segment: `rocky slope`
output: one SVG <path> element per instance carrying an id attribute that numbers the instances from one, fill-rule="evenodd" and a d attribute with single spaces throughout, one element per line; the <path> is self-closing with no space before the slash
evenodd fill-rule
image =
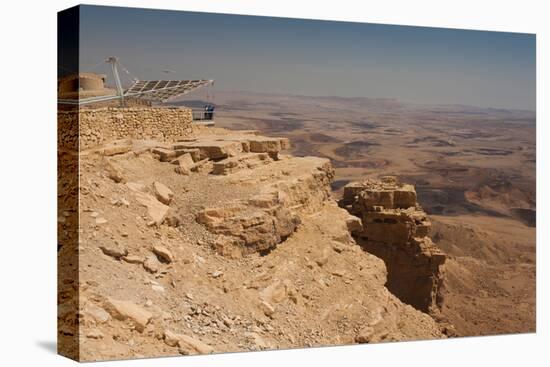
<path id="1" fill-rule="evenodd" d="M 283 154 L 289 143 L 284 139 L 262 137 L 251 131 L 228 131 L 220 129 L 197 129 L 191 137 L 169 144 L 146 141 L 126 141 L 81 153 L 80 174 L 80 223 L 78 249 L 63 245 L 59 250 L 60 266 L 68 268 L 77 250 L 79 258 L 79 299 L 75 293 L 76 283 L 62 273 L 59 311 L 61 352 L 85 361 L 183 354 L 195 354 L 420 339 L 443 338 L 442 327 L 423 310 L 432 304 L 424 292 L 418 302 L 397 289 L 404 276 L 395 275 L 394 266 L 372 254 L 369 247 L 357 242 L 351 234 L 365 232 L 365 223 L 339 206 L 331 196 L 330 185 L 334 172 L 328 160 L 314 157 L 295 157 Z M 422 248 L 420 262 L 424 263 L 425 247 L 433 252 L 429 260 L 436 264 L 442 257 L 425 238 L 415 236 L 406 242 Z M 433 291 L 437 285 L 438 273 L 422 274 L 419 284 L 424 287 L 429 277 Z M 76 210 L 60 208 L 60 228 L 65 228 L 63 211 Z M 418 235 L 423 231 L 421 214 L 421 224 L 415 224 Z"/>
<path id="2" fill-rule="evenodd" d="M 445 300 L 440 313 L 455 326 L 458 335 L 488 335 L 532 332 L 536 332 L 536 259 L 535 254 L 536 236 L 532 229 L 515 220 L 504 218 L 488 220 L 478 216 L 463 216 L 458 218 L 443 216 L 433 216 L 433 224 L 432 237 L 448 256 L 445 267 L 445 282 L 441 292 Z"/>

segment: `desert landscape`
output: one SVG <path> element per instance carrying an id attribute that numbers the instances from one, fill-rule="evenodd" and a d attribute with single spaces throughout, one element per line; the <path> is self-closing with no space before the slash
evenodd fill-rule
<path id="1" fill-rule="evenodd" d="M 424 340 L 536 332 L 536 38 L 534 34 L 133 8 L 81 5 L 59 12 L 58 27 L 57 139 L 58 145 L 58 288 L 57 353 L 80 362 Z"/>
<path id="2" fill-rule="evenodd" d="M 75 203 L 71 183 L 60 177 L 59 240 L 59 347 L 62 354 L 84 361 L 244 351 L 486 335 L 535 331 L 535 121 L 531 112 L 478 109 L 461 106 L 410 106 L 391 100 L 380 100 L 223 93 L 217 97 L 216 128 L 185 122 L 190 110 L 170 107 L 89 109 L 80 111 L 79 202 Z M 61 149 L 59 167 L 74 168 L 74 153 Z M 151 128 L 161 123 L 160 131 L 145 130 L 146 139 L 134 131 Z M 177 105 L 193 105 L 194 101 L 183 101 Z"/>
<path id="3" fill-rule="evenodd" d="M 345 184 L 368 177 L 375 178 L 392 175 L 415 186 L 419 202 L 433 222 L 432 239 L 448 255 L 440 316 L 452 323 L 458 335 L 484 335 L 535 331 L 535 242 L 536 208 L 535 113 L 530 111 L 510 110 L 447 105 L 414 105 L 388 99 L 317 97 L 259 94 L 240 92 L 217 92 L 216 99 L 220 111 L 217 126 L 229 128 L 254 128 L 266 133 L 288 137 L 292 143 L 292 154 L 299 156 L 312 155 L 329 158 L 335 169 L 335 177 L 332 186 L 334 197 L 341 198 Z"/>

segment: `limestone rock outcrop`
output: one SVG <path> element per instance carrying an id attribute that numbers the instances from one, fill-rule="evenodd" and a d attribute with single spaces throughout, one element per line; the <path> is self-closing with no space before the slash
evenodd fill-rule
<path id="1" fill-rule="evenodd" d="M 371 180 L 350 183 L 344 187 L 344 194 L 340 204 L 352 214 L 360 218 L 363 226 L 353 232 L 359 244 L 366 250 L 384 260 L 388 269 L 387 287 L 404 302 L 409 304 L 422 311 L 427 312 L 435 310 L 442 302 L 440 291 L 443 282 L 444 264 L 446 256 L 428 237 L 431 224 L 426 214 L 418 203 L 415 188 L 411 185 L 399 183 L 394 176 L 385 176 L 381 181 Z"/>
<path id="2" fill-rule="evenodd" d="M 293 160 L 296 165 L 296 175 L 288 175 L 289 172 L 285 170 L 270 183 L 264 184 L 259 193 L 248 198 L 235 201 L 219 207 L 206 208 L 197 214 L 197 221 L 205 226 L 213 233 L 225 236 L 218 239 L 214 247 L 221 253 L 236 256 L 249 254 L 255 252 L 264 253 L 272 249 L 293 233 L 301 221 L 301 215 L 317 211 L 330 197 L 330 185 L 334 172 L 328 160 L 320 158 L 306 157 Z M 292 164 L 287 164 L 288 168 L 293 169 Z M 235 178 L 240 177 L 236 173 Z"/>
<path id="3" fill-rule="evenodd" d="M 205 209 L 199 213 L 197 220 L 214 233 L 232 237 L 231 246 L 239 246 L 244 254 L 254 252 L 263 252 L 269 250 L 279 243 L 285 240 L 296 228 L 300 221 L 299 217 L 284 206 L 283 195 L 279 192 L 275 192 L 270 195 L 257 196 L 245 202 L 239 202 L 232 206 L 226 207 Z M 227 249 L 218 249 L 223 252 Z"/>
<path id="4" fill-rule="evenodd" d="M 206 137 L 194 141 L 190 139 L 173 144 L 173 149 L 177 150 L 194 149 L 198 149 L 201 159 L 208 158 L 214 160 L 219 160 L 237 156 L 243 153 L 266 153 L 274 159 L 277 159 L 279 152 L 290 148 L 289 140 L 285 138 L 281 138 L 267 137 L 254 134 L 237 134 L 235 135 L 228 135 L 221 137 L 214 136 L 209 139 Z"/>
<path id="5" fill-rule="evenodd" d="M 68 272 L 60 273 L 59 344 L 64 354 L 72 354 L 84 361 L 185 354 L 199 354 L 401 340 L 445 338 L 433 317 L 400 301 L 421 291 L 423 297 L 433 291 L 428 264 L 436 264 L 437 254 L 424 234 L 430 226 L 425 214 L 417 208 L 414 190 L 389 189 L 382 193 L 357 189 L 346 206 L 354 215 L 337 205 L 330 188 L 335 172 L 328 159 L 316 157 L 295 157 L 283 152 L 288 146 L 286 139 L 262 137 L 255 132 L 209 128 L 169 142 L 154 140 L 130 140 L 132 151 L 105 157 L 100 151 L 83 154 L 79 165 L 80 205 L 61 213 L 60 225 L 63 229 L 71 219 L 72 210 L 80 217 L 77 246 L 62 245 L 60 260 L 66 270 L 78 253 L 77 277 Z M 395 232 L 389 235 L 385 229 L 393 220 Z M 384 265 L 382 249 L 389 251 Z M 383 202 L 390 210 L 381 209 L 377 202 Z M 401 269 L 401 279 L 394 269 Z M 365 241 L 370 236 L 378 241 Z M 403 289 L 395 288 L 401 281 Z"/>
<path id="6" fill-rule="evenodd" d="M 245 153 L 241 155 L 236 157 L 227 158 L 213 164 L 213 169 L 212 173 L 218 175 L 226 175 L 244 169 L 251 169 L 259 165 L 265 164 L 269 164 L 271 160 L 270 156 L 266 153 Z"/>

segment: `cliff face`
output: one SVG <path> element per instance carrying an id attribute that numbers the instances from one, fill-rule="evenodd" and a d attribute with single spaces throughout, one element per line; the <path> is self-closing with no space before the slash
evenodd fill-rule
<path id="1" fill-rule="evenodd" d="M 317 212 L 330 198 L 330 182 L 334 174 L 328 160 L 314 157 L 300 158 L 294 158 L 286 157 L 280 162 L 271 161 L 271 167 L 264 167 L 269 169 L 280 168 L 282 172 L 272 171 L 271 177 L 262 184 L 258 183 L 258 192 L 245 198 L 223 203 L 219 206 L 206 208 L 198 213 L 197 221 L 205 226 L 212 233 L 223 235 L 216 242 L 216 247 L 220 253 L 231 253 L 238 256 L 255 252 L 260 253 L 266 253 L 285 240 L 295 231 L 301 222 L 304 214 Z M 248 185 L 255 179 L 250 177 L 250 170 L 246 170 L 240 174 L 233 174 L 230 180 L 238 180 L 242 183 Z"/>
<path id="2" fill-rule="evenodd" d="M 172 143 L 139 140 L 123 141 L 81 153 L 78 257 L 79 284 L 60 275 L 60 286 L 80 293 L 60 292 L 60 351 L 87 361 L 165 355 L 208 353 L 437 338 L 445 338 L 435 320 L 405 303 L 427 309 L 433 304 L 440 280 L 439 265 L 444 258 L 426 238 L 428 221 L 416 204 L 414 190 L 401 193 L 397 190 L 371 197 L 376 192 L 362 189 L 353 194 L 346 211 L 331 197 L 330 184 L 334 172 L 328 160 L 314 157 L 295 157 L 283 154 L 288 145 L 288 140 L 263 137 L 249 131 L 236 132 L 219 129 L 200 129 L 183 140 Z M 74 258 L 74 248 L 62 245 L 59 251 L 60 266 L 68 266 Z"/>
<path id="3" fill-rule="evenodd" d="M 348 184 L 344 189 L 344 194 L 341 204 L 352 214 L 361 219 L 362 227 L 353 233 L 357 241 L 366 251 L 383 259 L 388 270 L 388 277 L 386 285 L 391 292 L 404 302 L 424 312 L 435 312 L 441 304 L 442 300 L 440 291 L 443 283 L 443 265 L 447 257 L 431 240 L 428 236 L 431 224 L 426 214 L 418 204 L 414 186 L 399 183 L 395 177 L 389 176 L 379 181 L 368 180 Z"/>

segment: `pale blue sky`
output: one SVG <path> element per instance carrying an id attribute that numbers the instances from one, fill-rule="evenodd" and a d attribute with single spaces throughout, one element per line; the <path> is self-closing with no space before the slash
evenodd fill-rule
<path id="1" fill-rule="evenodd" d="M 535 35 L 341 22 L 138 9 L 113 7 L 81 6 L 80 64 L 83 72 L 91 68 L 107 56 L 119 56 L 123 64 L 139 79 L 216 79 L 216 89 L 323 96 L 396 98 L 408 102 L 436 104 L 461 104 L 500 108 L 535 109 L 536 63 Z M 106 72 L 105 65 L 94 70 Z M 177 73 L 164 74 L 164 68 Z"/>

